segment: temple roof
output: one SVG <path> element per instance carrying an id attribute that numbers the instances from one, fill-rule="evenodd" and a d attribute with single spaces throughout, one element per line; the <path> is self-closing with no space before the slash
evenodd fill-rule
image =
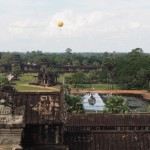
<path id="1" fill-rule="evenodd" d="M 68 120 L 68 122 L 64 125 L 67 126 L 150 126 L 150 114 L 81 114 L 75 114 L 77 115 L 72 115 Z"/>

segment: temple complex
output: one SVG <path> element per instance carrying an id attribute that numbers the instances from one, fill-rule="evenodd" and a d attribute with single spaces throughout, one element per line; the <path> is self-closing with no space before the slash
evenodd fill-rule
<path id="1" fill-rule="evenodd" d="M 150 149 L 150 114 L 105 114 L 101 113 L 97 114 L 71 114 L 67 112 L 66 107 L 65 94 L 63 86 L 59 92 L 18 92 L 11 88 L 8 91 L 7 88 L 0 91 L 0 148 L 4 150 L 12 149 L 13 150 L 70 150 L 121 150 L 119 149 L 128 150 L 146 150 Z"/>
<path id="2" fill-rule="evenodd" d="M 52 72 L 49 72 L 41 71 L 38 73 L 37 80 L 38 80 L 37 83 L 39 85 L 50 86 L 58 84 L 57 83 L 57 74 L 56 74 Z"/>
<path id="3" fill-rule="evenodd" d="M 50 67 L 55 69 L 59 69 L 60 71 L 61 72 L 65 72 L 63 73 L 70 72 L 75 72 L 80 71 L 87 72 L 91 70 L 97 70 L 101 68 L 101 66 L 94 66 L 90 65 L 82 66 L 64 65 L 53 65 L 49 64 L 46 60 L 42 60 L 37 64 L 29 62 L 23 62 L 21 59 L 21 58 L 20 54 L 16 53 L 12 55 L 11 59 L 11 63 L 6 65 L 0 65 L 0 68 L 4 68 L 5 72 L 10 72 L 12 71 L 14 67 L 18 66 L 20 67 L 22 72 L 30 73 L 34 72 L 38 72 L 43 68 Z"/>

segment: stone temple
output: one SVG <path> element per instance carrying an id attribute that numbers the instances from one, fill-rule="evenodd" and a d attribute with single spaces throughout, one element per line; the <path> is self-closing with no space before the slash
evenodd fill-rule
<path id="1" fill-rule="evenodd" d="M 63 86 L 59 92 L 16 92 L 13 88 L 7 89 L 9 87 L 6 87 L 0 91 L 0 150 L 67 150 L 133 150 L 146 150 L 150 149 L 150 114 L 128 114 L 124 115 L 120 114 L 70 114 L 66 111 L 66 107 L 65 94 Z"/>

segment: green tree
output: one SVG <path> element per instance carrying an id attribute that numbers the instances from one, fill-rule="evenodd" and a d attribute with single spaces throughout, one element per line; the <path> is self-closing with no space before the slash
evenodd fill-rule
<path id="1" fill-rule="evenodd" d="M 36 56 L 36 61 L 41 65 L 46 65 L 47 66 L 49 62 L 47 56 L 46 56 L 43 54 Z"/>
<path id="2" fill-rule="evenodd" d="M 19 74 L 20 76 L 21 70 L 20 66 L 16 66 L 14 67 L 12 72 L 16 80 L 17 79 L 18 79 Z"/>
<path id="3" fill-rule="evenodd" d="M 82 102 L 82 97 L 78 95 L 68 94 L 66 96 L 67 108 L 68 112 L 73 113 L 84 113 L 84 110 Z"/>
<path id="4" fill-rule="evenodd" d="M 123 114 L 129 113 L 130 111 L 130 110 L 127 105 L 127 100 L 121 96 L 110 96 L 106 101 L 105 107 L 104 109 L 104 113 L 120 114 L 122 113 Z"/>
<path id="5" fill-rule="evenodd" d="M 100 63 L 96 61 L 94 61 L 93 64 L 93 66 L 100 66 Z"/>
<path id="6" fill-rule="evenodd" d="M 72 52 L 71 54 L 72 50 L 69 48 L 67 48 L 66 51 L 66 59 L 65 59 L 67 62 L 67 64 L 71 64 L 72 60 Z"/>
<path id="7" fill-rule="evenodd" d="M 0 86 L 11 85 L 11 83 L 6 77 L 0 76 Z"/>
<path id="8" fill-rule="evenodd" d="M 2 53 L 0 51 L 0 60 L 2 57 Z"/>
<path id="9" fill-rule="evenodd" d="M 75 83 L 75 87 L 78 85 L 76 84 L 80 84 L 84 83 L 86 77 L 84 73 L 82 72 L 76 72 L 78 73 L 74 73 L 71 77 L 71 80 L 74 85 Z"/>
<path id="10" fill-rule="evenodd" d="M 8 80 L 8 78 L 1 76 L 0 77 L 0 91 L 3 92 L 9 92 L 16 91 L 14 87 L 12 86 L 12 82 Z"/>
<path id="11" fill-rule="evenodd" d="M 75 66 L 80 66 L 80 64 L 79 60 L 76 59 L 72 61 L 72 65 Z"/>
<path id="12" fill-rule="evenodd" d="M 150 60 L 150 55 L 148 54 L 143 53 L 143 50 L 139 48 L 135 48 L 137 49 L 133 49 L 132 51 L 125 55 L 119 56 L 117 60 L 116 72 L 117 74 L 116 82 L 120 84 L 121 87 L 124 87 L 124 89 L 141 88 L 148 88 L 148 83 L 149 81 L 148 76 Z"/>
<path id="13" fill-rule="evenodd" d="M 71 82 L 71 77 L 69 76 L 65 76 L 65 83 L 70 84 L 71 84 L 72 80 Z"/>
<path id="14" fill-rule="evenodd" d="M 88 60 L 87 59 L 83 59 L 82 64 L 84 66 L 88 65 Z"/>
<path id="15" fill-rule="evenodd" d="M 116 67 L 116 62 L 117 64 L 116 59 L 115 57 L 107 57 L 103 60 L 102 65 L 104 67 L 102 67 L 105 71 L 106 69 L 107 75 L 107 79 L 108 89 L 113 89 L 114 79 L 115 81 Z"/>
<path id="16" fill-rule="evenodd" d="M 0 68 L 0 74 L 1 72 L 3 76 L 5 72 L 5 68 L 3 67 Z"/>
<path id="17" fill-rule="evenodd" d="M 147 73 L 145 69 L 141 69 L 137 72 L 136 77 L 136 86 L 140 88 L 144 88 L 148 89 L 148 82 L 149 84 L 148 80 Z"/>
<path id="18" fill-rule="evenodd" d="M 95 70 L 91 70 L 93 71 L 89 71 L 86 75 L 87 77 L 87 81 L 90 82 L 90 87 L 91 89 L 91 85 L 94 81 L 95 80 L 96 80 L 98 76 L 98 72 Z"/>
<path id="19" fill-rule="evenodd" d="M 142 48 L 136 48 L 134 49 L 130 52 L 127 54 L 130 56 L 136 56 L 143 55 L 143 51 Z"/>
<path id="20" fill-rule="evenodd" d="M 70 48 L 67 48 L 66 50 L 66 54 L 69 54 L 70 55 L 72 51 Z"/>
<path id="21" fill-rule="evenodd" d="M 66 103 L 64 103 L 65 109 L 67 109 L 68 112 L 73 113 L 84 113 L 84 110 L 82 102 L 82 97 L 78 95 L 75 95 L 71 94 L 71 89 L 68 84 L 62 84 L 61 88 L 60 89 L 60 93 L 65 96 L 65 99 Z"/>

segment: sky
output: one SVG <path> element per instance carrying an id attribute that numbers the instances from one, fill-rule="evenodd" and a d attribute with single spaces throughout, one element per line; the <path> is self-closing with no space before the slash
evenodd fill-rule
<path id="1" fill-rule="evenodd" d="M 120 52 L 129 52 L 133 49 L 138 48 L 142 48 L 145 53 L 150 53 L 150 0 L 0 0 L 0 51 L 9 51 L 22 52 L 40 50 L 44 52 L 65 52 L 66 48 L 71 48 L 73 52 Z M 58 21 L 63 21 L 64 25 L 62 28 L 58 27 L 57 24 Z"/>

